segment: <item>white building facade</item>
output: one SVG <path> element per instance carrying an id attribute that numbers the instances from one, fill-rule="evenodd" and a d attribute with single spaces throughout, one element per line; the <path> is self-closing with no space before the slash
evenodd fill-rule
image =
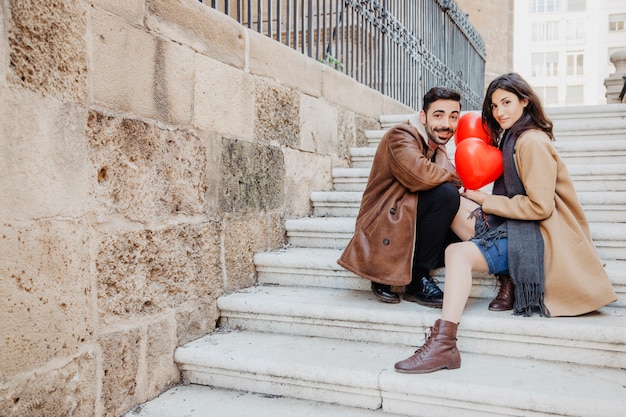
<path id="1" fill-rule="evenodd" d="M 616 70 L 610 59 L 610 55 L 619 50 L 626 50 L 626 0 L 515 0 L 514 27 L 514 68 L 534 87 L 546 106 L 592 105 L 607 103 L 604 80 Z"/>

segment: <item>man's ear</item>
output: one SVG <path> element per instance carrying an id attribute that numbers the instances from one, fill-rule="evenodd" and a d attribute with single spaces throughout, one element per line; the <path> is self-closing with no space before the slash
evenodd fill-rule
<path id="1" fill-rule="evenodd" d="M 425 125 L 426 123 L 426 112 L 425 114 L 424 110 L 420 110 L 419 116 L 419 120 L 422 125 Z"/>

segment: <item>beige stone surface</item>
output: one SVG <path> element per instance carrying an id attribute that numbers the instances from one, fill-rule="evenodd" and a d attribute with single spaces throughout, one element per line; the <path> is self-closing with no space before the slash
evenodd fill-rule
<path id="1" fill-rule="evenodd" d="M 218 309 L 216 299 L 209 302 L 205 301 L 180 307 L 177 309 L 175 317 L 176 323 L 176 345 L 179 346 L 192 341 L 202 336 L 211 332 L 215 329 L 220 313 Z"/>
<path id="2" fill-rule="evenodd" d="M 5 417 L 46 417 L 57 416 L 90 417 L 94 415 L 95 405 L 97 401 L 96 387 L 95 385 L 97 364 L 93 352 L 84 352 L 70 358 L 67 362 L 56 361 L 54 365 L 31 374 L 23 374 L 7 382 L 3 380 L 0 386 L 0 416 Z"/>
<path id="3" fill-rule="evenodd" d="M 9 14 L 8 32 L 12 77 L 12 82 L 33 91 L 46 95 L 52 95 L 64 101 L 84 102 L 87 95 L 87 46 L 85 40 L 85 34 L 87 25 L 86 2 L 68 0 L 32 1 L 8 0 L 11 10 Z"/>
<path id="4" fill-rule="evenodd" d="M 146 0 L 126 0 L 122 1 L 116 0 L 89 0 L 94 7 L 105 10 L 122 18 L 131 24 L 141 26 L 144 24 L 144 20 L 146 13 Z"/>
<path id="5" fill-rule="evenodd" d="M 272 216 L 256 215 L 228 215 L 225 221 L 224 239 L 225 267 L 226 274 L 225 289 L 229 293 L 253 285 L 256 280 L 256 273 L 253 262 L 253 257 L 256 252 L 276 248 L 277 241 L 282 241 L 284 234 L 284 229 Z"/>
<path id="6" fill-rule="evenodd" d="M 223 142 L 220 193 L 219 197 L 221 209 L 225 212 L 246 213 L 264 213 L 283 209 L 285 198 L 284 191 L 285 173 L 284 156 L 282 150 L 276 146 L 224 139 Z"/>
<path id="7" fill-rule="evenodd" d="M 71 103 L 65 104 L 54 98 L 45 98 L 29 91 L 20 91 L 13 89 L 0 89 L 0 162 L 0 194 L 3 198 L 0 207 L 0 220 L 25 220 L 36 218 L 60 216 L 79 217 L 90 207 L 88 196 L 90 185 L 88 180 L 89 168 L 84 130 L 86 113 L 81 107 Z"/>
<path id="8" fill-rule="evenodd" d="M 194 216 L 202 213 L 206 189 L 205 160 L 206 152 L 201 140 L 190 131 L 165 129 L 137 120 L 107 116 L 92 110 L 89 115 L 87 134 L 89 141 L 89 156 L 92 166 L 91 178 L 97 182 L 94 186 L 94 194 L 98 207 L 98 212 L 102 221 L 112 214 L 118 214 L 130 220 L 149 224 L 165 220 L 175 216 Z"/>
<path id="9" fill-rule="evenodd" d="M 167 310 L 191 303 L 209 303 L 222 294 L 221 253 L 221 226 L 216 221 L 196 224 L 180 224 L 154 230 L 141 230 L 102 234 L 97 250 L 96 259 L 96 271 L 98 306 L 99 315 L 102 322 L 107 323 L 130 321 L 135 317 L 143 317 L 153 314 L 160 314 Z"/>
<path id="10" fill-rule="evenodd" d="M 222 164 L 222 138 L 220 134 L 214 133 L 210 133 L 199 131 L 198 134 L 206 151 L 205 169 L 204 167 L 206 190 L 204 196 L 204 209 L 207 216 L 220 216 L 220 190 L 222 178 L 221 170 Z"/>
<path id="11" fill-rule="evenodd" d="M 331 68 L 325 66 L 323 70 L 322 96 L 329 102 L 344 107 L 349 108 L 353 111 L 363 115 L 378 118 L 383 112 L 383 104 L 382 95 L 376 91 L 362 84 L 342 73 Z"/>
<path id="12" fill-rule="evenodd" d="M 49 361 L 76 354 L 91 340 L 94 330 L 93 305 L 89 257 L 90 238 L 85 224 L 70 220 L 39 220 L 39 221 L 16 223 L 2 222 L 0 229 L 0 251 L 2 258 L 0 265 L 0 334 L 0 375 L 9 376 L 39 368 Z"/>
<path id="13" fill-rule="evenodd" d="M 337 107 L 330 104 L 320 99 L 316 99 L 306 95 L 301 95 L 300 100 L 300 144 L 299 149 L 306 151 L 329 155 L 335 153 L 337 149 L 338 123 Z"/>
<path id="14" fill-rule="evenodd" d="M 281 85 L 263 80 L 256 82 L 255 96 L 256 100 L 255 104 L 256 108 L 254 124 L 255 130 L 255 139 L 260 142 L 275 143 L 296 148 L 300 145 L 300 120 L 299 115 L 301 115 L 300 100 L 300 94 L 294 90 L 280 86 Z"/>
<path id="15" fill-rule="evenodd" d="M 468 0 L 456 0 L 457 5 L 467 14 L 469 21 L 482 38 L 485 45 L 487 59 L 485 65 L 485 89 L 493 79 L 502 74 L 513 70 L 513 42 L 514 0 L 494 1 Z"/>
<path id="16" fill-rule="evenodd" d="M 295 150 L 285 149 L 285 162 L 286 178 L 285 182 L 286 208 L 286 215 L 289 217 L 304 217 L 312 215 L 311 191 L 320 191 L 332 189 L 332 160 L 331 156 Z"/>
<path id="17" fill-rule="evenodd" d="M 5 2 L 0 2 L 0 90 L 6 85 L 6 80 L 9 67 L 9 48 L 6 24 L 5 23 L 7 19 L 7 12 Z"/>
<path id="18" fill-rule="evenodd" d="M 246 29 L 231 18 L 196 0 L 173 1 L 169 0 L 148 0 L 146 3 L 149 11 L 147 22 L 148 27 L 170 39 L 190 46 L 201 54 L 237 68 L 244 69 L 245 63 Z"/>
<path id="19" fill-rule="evenodd" d="M 147 330 L 146 353 L 146 386 L 144 389 L 144 396 L 149 398 L 154 392 L 161 392 L 167 388 L 180 380 L 180 374 L 177 367 L 174 362 L 174 352 L 176 344 L 176 324 L 174 320 L 167 319 L 163 319 L 148 326 Z"/>
<path id="20" fill-rule="evenodd" d="M 93 59 L 91 73 L 93 101 L 98 105 L 174 124 L 187 125 L 191 122 L 193 97 L 193 67 L 194 53 L 192 49 L 164 39 L 156 38 L 116 17 L 94 9 L 92 16 L 94 35 L 92 39 Z"/>
<path id="21" fill-rule="evenodd" d="M 99 344 L 102 357 L 102 363 L 103 375 L 100 401 L 102 402 L 104 416 L 118 416 L 129 409 L 135 404 L 141 402 L 142 399 L 137 390 L 141 371 L 140 367 L 142 355 L 145 350 L 145 340 L 144 332 L 140 329 L 130 329 L 125 331 L 121 331 L 104 335 L 99 338 Z"/>
<path id="22" fill-rule="evenodd" d="M 326 66 L 300 53 L 253 30 L 248 30 L 249 42 L 250 70 L 252 74 L 271 78 L 284 86 L 299 90 L 304 93 L 319 98 L 322 94 L 322 70 Z"/>
<path id="23" fill-rule="evenodd" d="M 250 122 L 254 116 L 254 79 L 249 75 L 229 66 L 196 53 L 194 64 L 194 108 L 193 123 L 194 127 L 209 132 L 214 132 L 249 140 L 253 139 L 254 126 Z"/>

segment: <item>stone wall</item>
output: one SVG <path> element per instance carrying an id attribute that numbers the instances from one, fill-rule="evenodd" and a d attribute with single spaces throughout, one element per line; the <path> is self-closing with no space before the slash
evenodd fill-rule
<path id="1" fill-rule="evenodd" d="M 311 215 L 310 191 L 331 189 L 331 167 L 348 165 L 348 148 L 367 144 L 362 131 L 378 127 L 378 115 L 412 111 L 336 71 L 248 29 L 195 0 L 0 0 L 0 316 L 0 416 L 117 416 L 179 382 L 179 373 L 173 361 L 174 348 L 214 330 L 217 318 L 216 297 L 255 284 L 254 252 L 281 247 L 285 242 L 284 219 Z"/>

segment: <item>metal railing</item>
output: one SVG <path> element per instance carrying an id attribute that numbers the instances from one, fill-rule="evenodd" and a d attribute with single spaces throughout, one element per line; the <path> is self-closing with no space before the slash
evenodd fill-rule
<path id="1" fill-rule="evenodd" d="M 415 109 L 420 109 L 423 93 L 435 85 L 455 88 L 462 93 L 464 110 L 480 109 L 483 96 L 486 53 L 483 41 L 453 0 L 198 0 L 232 17 L 242 24 L 349 75 L 360 82 Z"/>

